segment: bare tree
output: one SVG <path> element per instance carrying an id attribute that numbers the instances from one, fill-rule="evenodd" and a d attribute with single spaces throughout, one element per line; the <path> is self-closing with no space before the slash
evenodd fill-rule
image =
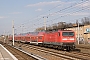
<path id="1" fill-rule="evenodd" d="M 52 25 L 53 30 L 57 30 L 57 23 L 56 23 Z"/>
<path id="2" fill-rule="evenodd" d="M 46 27 L 47 31 L 54 30 L 59 30 L 59 29 L 63 30 L 69 27 L 70 27 L 70 28 L 78 25 L 78 22 L 80 26 L 81 25 L 89 25 L 90 23 L 90 18 L 86 17 L 84 17 L 81 21 L 81 23 L 79 23 L 77 19 L 76 22 L 77 23 L 72 23 L 60 22 L 53 24 L 52 25 L 47 27 L 47 29 Z M 44 29 L 44 27 L 39 27 L 41 28 L 37 28 L 36 31 L 43 31 Z"/>
<path id="3" fill-rule="evenodd" d="M 35 31 L 37 32 L 38 31 L 43 31 L 44 29 L 44 27 L 39 27 L 41 28 L 37 28 Z"/>
<path id="4" fill-rule="evenodd" d="M 52 26 L 48 26 L 50 27 L 47 27 L 47 31 L 51 31 L 53 29 Z"/>
<path id="5" fill-rule="evenodd" d="M 89 25 L 90 23 L 90 18 L 86 17 L 84 17 L 81 21 L 82 24 L 85 25 Z"/>
<path id="6" fill-rule="evenodd" d="M 59 22 L 58 25 L 58 29 L 65 29 L 66 27 L 66 22 Z"/>
<path id="7" fill-rule="evenodd" d="M 73 27 L 73 24 L 71 23 L 67 23 L 66 25 L 67 29 L 69 27 Z"/>

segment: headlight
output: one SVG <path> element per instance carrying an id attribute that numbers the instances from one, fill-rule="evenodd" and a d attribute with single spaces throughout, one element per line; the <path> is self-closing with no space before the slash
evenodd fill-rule
<path id="1" fill-rule="evenodd" d="M 70 38 L 69 40 L 74 40 L 74 38 Z"/>
<path id="2" fill-rule="evenodd" d="M 63 38 L 62 40 L 67 40 L 67 38 Z"/>

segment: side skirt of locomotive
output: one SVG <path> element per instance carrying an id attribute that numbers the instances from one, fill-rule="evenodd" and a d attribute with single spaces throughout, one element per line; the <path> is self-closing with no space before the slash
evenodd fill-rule
<path id="1" fill-rule="evenodd" d="M 45 42 L 41 44 L 46 47 L 48 47 L 55 48 L 61 50 L 65 50 L 69 51 L 70 50 L 74 50 L 75 48 L 75 43 L 57 43 L 51 42 L 47 43 L 49 42 Z"/>

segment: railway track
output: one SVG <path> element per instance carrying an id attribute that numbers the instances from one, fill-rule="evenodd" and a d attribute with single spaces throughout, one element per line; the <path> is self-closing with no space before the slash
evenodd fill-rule
<path id="1" fill-rule="evenodd" d="M 77 46 L 78 48 L 89 49 L 90 49 L 90 46 Z"/>
<path id="2" fill-rule="evenodd" d="M 19 60 L 31 60 L 29 59 L 33 60 L 37 60 L 36 59 L 20 51 L 6 44 L 3 44 L 3 46 L 7 49 Z"/>
<path id="3" fill-rule="evenodd" d="M 8 50 L 19 60 L 46 60 L 46 59 L 37 55 L 30 53 L 27 52 L 21 49 L 11 45 L 12 44 L 6 44 L 1 41 L 0 40 L 0 44 L 1 44 Z"/>
<path id="4" fill-rule="evenodd" d="M 81 53 L 90 55 L 90 44 L 87 45 L 83 44 L 79 44 L 81 45 L 76 45 L 77 48 L 81 50 Z"/>
<path id="5" fill-rule="evenodd" d="M 82 60 L 86 60 L 90 59 L 90 57 L 89 59 L 90 55 L 88 54 L 82 53 L 78 52 L 80 53 L 74 52 L 69 52 L 61 51 L 57 51 L 52 49 L 48 49 L 41 47 L 36 46 L 27 44 L 23 44 L 25 45 L 22 44 L 22 49 L 24 46 L 25 49 L 29 49 L 32 50 L 30 49 L 38 51 L 41 52 L 39 51 L 46 53 L 59 57 L 64 58 L 70 60 L 79 60 L 77 59 Z"/>
<path id="6" fill-rule="evenodd" d="M 87 60 L 90 59 L 90 55 L 88 54 L 83 53 L 79 52 L 80 53 L 74 52 L 70 52 L 58 51 L 60 52 L 56 51 L 52 51 L 51 49 L 47 49 L 35 46 L 30 45 L 28 46 L 29 45 L 25 46 L 29 49 L 31 49 L 39 51 L 46 53 L 47 53 L 60 57 L 68 59 L 78 60 L 77 59 L 83 60 Z"/>
<path id="7" fill-rule="evenodd" d="M 31 52 L 31 50 L 38 52 L 42 52 L 44 53 L 42 54 L 47 53 L 47 55 L 52 55 L 56 57 L 59 57 L 63 59 L 61 60 L 66 60 L 64 59 L 69 60 L 89 60 L 90 59 L 90 55 L 88 54 L 86 54 L 81 52 L 77 53 L 79 52 L 72 52 L 60 51 L 52 49 L 41 47 L 27 44 L 19 43 L 21 44 L 16 43 L 16 45 L 19 45 L 17 47 L 29 52 Z M 44 57 L 44 56 L 43 55 L 43 57 Z M 50 57 L 51 56 L 49 56 L 49 57 Z M 47 59 L 48 59 L 48 58 L 47 57 Z"/>

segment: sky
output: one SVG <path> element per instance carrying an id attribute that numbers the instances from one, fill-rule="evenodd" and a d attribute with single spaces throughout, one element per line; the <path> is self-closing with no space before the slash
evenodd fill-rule
<path id="1" fill-rule="evenodd" d="M 0 25 L 0 35 L 3 34 L 12 34 L 12 21 L 14 21 L 14 25 L 15 33 L 22 33 L 35 31 L 35 29 L 41 27 L 45 25 L 45 20 L 46 22 L 46 26 L 49 26 L 56 23 L 60 22 L 75 23 L 77 19 L 78 20 L 80 21 L 80 20 L 85 17 L 89 17 L 90 15 L 90 0 L 0 0 L 0 22 L 1 20 Z"/>

